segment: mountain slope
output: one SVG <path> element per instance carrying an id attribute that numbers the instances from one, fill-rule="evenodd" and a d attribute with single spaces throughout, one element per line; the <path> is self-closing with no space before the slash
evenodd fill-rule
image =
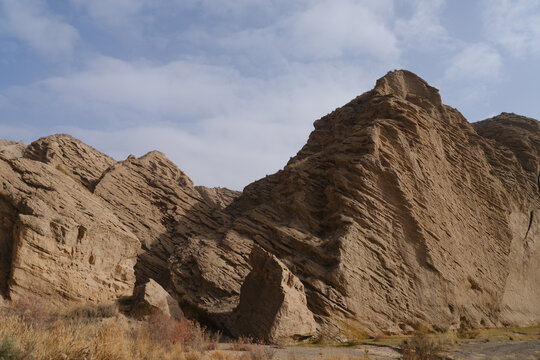
<path id="1" fill-rule="evenodd" d="M 222 254 L 224 264 L 231 269 L 213 277 L 204 287 L 223 285 L 231 272 L 244 273 L 250 270 L 245 260 L 254 242 L 275 255 L 304 283 L 309 308 L 327 331 L 355 329 L 395 333 L 409 330 L 419 325 L 440 330 L 461 326 L 494 326 L 509 322 L 522 324 L 540 321 L 537 287 L 531 288 L 529 279 L 536 279 L 540 271 L 537 260 L 538 222 L 534 220 L 527 245 L 523 242 L 528 229 L 531 209 L 539 207 L 539 199 L 532 179 L 511 151 L 505 151 L 478 134 L 457 110 L 442 104 L 438 91 L 409 71 L 395 71 L 380 79 L 374 89 L 317 121 L 307 143 L 283 170 L 247 186 L 242 195 L 228 207 L 234 219 L 221 238 L 203 244 L 195 239 L 189 246 Z M 217 311 L 226 302 L 231 306 L 231 298 L 221 301 L 217 295 L 205 304 L 190 304 L 206 312 Z M 185 279 L 185 269 L 172 267 L 173 278 Z M 512 276 L 512 269 L 519 265 L 528 272 L 520 277 Z M 190 263 L 196 265 L 207 261 L 190 254 Z M 179 248 L 176 255 L 180 263 L 185 257 L 185 249 Z M 242 244 L 231 257 L 230 244 Z M 243 280 L 241 275 L 232 287 L 238 289 Z M 527 289 L 510 294 L 509 289 Z M 193 289 L 204 285 L 195 283 Z"/>

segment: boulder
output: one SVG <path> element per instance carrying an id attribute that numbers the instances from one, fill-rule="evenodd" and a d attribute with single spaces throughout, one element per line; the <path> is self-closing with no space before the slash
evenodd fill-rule
<path id="1" fill-rule="evenodd" d="M 315 335 L 317 331 L 317 326 L 312 313 L 308 308 L 303 284 L 284 264 L 273 255 L 255 245 L 250 256 L 250 262 L 252 269 L 241 288 L 240 302 L 234 313 L 230 331 L 237 336 L 250 336 L 256 339 L 276 343 L 289 343 L 304 339 Z"/>
<path id="2" fill-rule="evenodd" d="M 175 299 L 153 279 L 149 279 L 146 283 L 135 287 L 133 298 L 133 306 L 130 314 L 136 318 L 141 319 L 156 314 L 161 314 L 178 319 L 183 317 L 183 312 Z"/>

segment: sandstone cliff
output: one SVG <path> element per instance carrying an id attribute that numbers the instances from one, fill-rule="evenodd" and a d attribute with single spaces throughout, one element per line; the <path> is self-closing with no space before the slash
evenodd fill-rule
<path id="1" fill-rule="evenodd" d="M 220 188 L 195 187 L 187 175 L 158 151 L 118 162 L 68 135 L 53 135 L 29 144 L 0 142 L 0 216 L 0 291 L 13 297 L 32 293 L 60 301 L 113 299 L 130 293 L 136 280 L 142 286 L 153 279 L 177 300 L 186 314 L 236 334 L 250 335 L 271 340 L 306 336 L 317 330 L 343 339 L 354 333 L 401 333 L 420 326 L 440 330 L 469 326 L 523 325 L 540 322 L 540 152 L 540 122 L 508 113 L 471 125 L 457 110 L 443 104 L 437 90 L 409 71 L 393 71 L 377 81 L 376 87 L 317 121 L 307 143 L 282 170 L 247 186 L 242 193 Z"/>
<path id="2" fill-rule="evenodd" d="M 10 159 L 0 156 L 0 211 L 2 222 L 0 228 L 0 294 L 13 300 L 21 297 L 34 296 L 42 297 L 54 303 L 64 303 L 72 301 L 95 302 L 109 301 L 131 295 L 135 281 L 133 269 L 140 244 L 137 238 L 122 225 L 114 214 L 106 209 L 103 203 L 79 183 L 54 167 L 24 158 Z"/>
<path id="3" fill-rule="evenodd" d="M 215 275 L 192 278 L 196 289 L 227 286 L 234 291 L 224 296 L 217 292 L 203 302 L 194 305 L 210 313 L 240 300 L 237 292 L 250 268 L 246 260 L 253 243 L 257 244 L 278 257 L 304 284 L 309 308 L 328 333 L 354 328 L 368 332 L 381 331 L 396 333 L 410 330 L 420 325 L 439 330 L 459 327 L 463 323 L 481 326 L 534 323 L 540 320 L 538 284 L 538 221 L 529 214 L 540 205 L 536 180 L 529 169 L 539 162 L 528 157 L 529 153 L 538 153 L 538 143 L 528 142 L 535 152 L 507 149 L 480 135 L 457 110 L 442 104 L 438 91 L 409 71 L 395 71 L 379 80 L 375 88 L 317 121 L 307 143 L 282 171 L 251 184 L 228 208 L 233 219 L 218 239 L 201 242 L 195 238 L 177 251 L 176 257 L 181 260 L 188 248 L 194 264 L 206 263 L 206 253 L 215 253 L 221 268 Z M 172 275 L 186 279 L 188 270 L 172 266 Z M 539 133 L 532 127 L 520 127 L 519 137 L 524 132 L 534 138 Z"/>

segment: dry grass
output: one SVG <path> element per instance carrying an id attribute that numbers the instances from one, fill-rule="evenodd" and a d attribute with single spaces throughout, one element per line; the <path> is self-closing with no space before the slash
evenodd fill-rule
<path id="1" fill-rule="evenodd" d="M 444 346 L 441 342 L 429 337 L 422 333 L 418 333 L 418 334 L 409 339 L 404 341 L 401 346 L 402 352 L 402 360 L 434 360 L 439 359 L 439 354 L 444 350 Z"/>
<path id="2" fill-rule="evenodd" d="M 236 339 L 236 341 L 232 342 L 231 346 L 231 350 L 236 351 L 248 351 L 250 346 L 254 343 L 253 339 L 254 338 L 241 336 Z"/>
<path id="3" fill-rule="evenodd" d="M 232 358 L 207 349 L 215 348 L 220 334 L 213 335 L 198 324 L 185 319 L 177 321 L 163 316 L 155 316 L 144 322 L 132 321 L 119 314 L 116 307 L 108 305 L 87 305 L 61 310 L 50 308 L 37 299 L 27 299 L 12 304 L 9 308 L 0 310 L 0 359 L 56 360 L 58 359 L 85 360 L 196 360 L 204 359 L 227 360 Z"/>

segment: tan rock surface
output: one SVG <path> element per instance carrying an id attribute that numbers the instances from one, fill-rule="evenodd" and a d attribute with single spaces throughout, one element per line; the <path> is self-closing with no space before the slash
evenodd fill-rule
<path id="1" fill-rule="evenodd" d="M 3 271 L 2 288 L 11 299 L 32 295 L 45 298 L 54 303 L 63 303 L 73 301 L 95 302 L 115 300 L 120 297 L 131 295 L 135 280 L 133 268 L 140 243 L 131 232 L 125 229 L 112 212 L 108 211 L 101 201 L 73 179 L 51 166 L 25 158 L 10 160 L 0 157 L 0 211 L 2 215 L 2 225 L 0 229 L 0 244 L 2 248 L 1 267 Z"/>
<path id="2" fill-rule="evenodd" d="M 237 197 L 241 195 L 241 192 L 220 187 L 210 188 L 202 186 L 196 186 L 195 188 L 206 202 L 211 206 L 216 208 L 223 209 L 230 205 Z"/>
<path id="3" fill-rule="evenodd" d="M 511 151 L 503 149 L 478 134 L 457 110 L 442 104 L 438 91 L 409 71 L 395 71 L 379 80 L 375 88 L 319 120 L 307 143 L 282 171 L 251 184 L 227 209 L 234 219 L 221 230 L 223 236 L 188 244 L 196 262 L 203 263 L 209 250 L 221 259 L 220 273 L 238 273 L 231 288 L 237 289 L 242 283 L 241 275 L 249 273 L 249 265 L 236 259 L 248 257 L 250 244 L 256 243 L 279 258 L 304 284 L 309 308 L 326 333 L 353 328 L 368 332 L 383 331 L 394 333 L 411 330 L 419 324 L 440 330 L 458 327 L 464 322 L 477 326 L 498 326 L 505 322 L 522 325 L 539 321 L 537 286 L 533 285 L 539 274 L 536 229 L 527 233 L 531 210 L 538 208 L 539 200 L 536 184 Z M 221 277 L 212 278 L 204 276 L 204 287 L 217 287 L 224 283 Z M 218 307 L 226 302 L 216 294 L 204 301 Z M 224 250 L 224 243 L 244 244 L 234 252 Z M 176 254 L 180 259 L 185 249 L 179 248 Z M 194 287 L 203 284 L 195 276 Z"/>
<path id="4" fill-rule="evenodd" d="M 170 288 L 169 258 L 177 244 L 187 237 L 196 234 L 201 234 L 208 230 L 218 228 L 223 216 L 218 209 L 214 209 L 204 202 L 200 194 L 194 188 L 191 180 L 161 152 L 153 151 L 139 158 L 131 156 L 126 160 L 116 164 L 106 171 L 95 188 L 94 193 L 105 201 L 109 207 L 119 218 L 141 241 L 142 248 L 136 270 L 138 282 L 143 283 L 150 278 L 154 279 L 166 289 Z"/>
<path id="5" fill-rule="evenodd" d="M 0 140 L 0 154 L 5 158 L 12 159 L 22 157 L 25 150 L 27 146 L 24 142 L 20 141 L 19 142 L 4 140 Z"/>
<path id="6" fill-rule="evenodd" d="M 531 301 L 531 299 L 540 299 L 540 245 L 540 209 L 539 202 L 533 202 L 529 207 L 530 212 L 527 223 L 522 214 L 512 214 L 514 221 L 514 231 L 518 234 L 512 243 L 510 257 L 511 261 L 502 299 L 501 310 L 501 318 L 504 324 L 518 323 L 522 324 L 533 323 L 533 319 L 537 319 L 540 312 L 540 301 Z M 510 113 L 503 113 L 495 117 L 472 124 L 479 134 L 495 141 L 495 146 L 500 149 L 505 148 L 514 153 L 530 180 L 531 193 L 537 193 L 537 198 L 540 198 L 540 121 Z"/>
<path id="7" fill-rule="evenodd" d="M 49 164 L 63 172 L 81 181 L 84 186 L 92 190 L 104 172 L 111 166 L 117 162 L 114 159 L 85 144 L 69 135 L 63 134 L 58 134 L 40 138 L 40 139 L 31 143 L 26 149 L 24 153 L 24 157 Z"/>
<path id="8" fill-rule="evenodd" d="M 136 318 L 141 319 L 158 313 L 178 319 L 183 318 L 183 313 L 179 306 L 177 301 L 153 279 L 149 279 L 145 284 L 139 285 L 135 288 L 133 296 L 134 304 L 130 314 Z"/>
<path id="9" fill-rule="evenodd" d="M 253 268 L 242 285 L 239 306 L 235 309 L 234 318 L 231 322 L 230 329 L 236 336 L 248 336 L 274 343 L 285 343 L 296 341 L 316 335 L 317 326 L 312 313 L 307 307 L 307 303 L 303 285 L 297 277 L 289 271 L 285 265 L 274 256 L 255 245 L 250 255 L 250 264 Z"/>
<path id="10" fill-rule="evenodd" d="M 0 290 L 9 286 L 11 252 L 30 255 L 16 257 L 14 271 L 37 284 L 40 294 L 68 294 L 65 298 L 82 298 L 84 292 L 114 296 L 129 288 L 130 280 L 119 280 L 116 273 L 110 275 L 113 290 L 104 291 L 101 274 L 109 272 L 110 261 L 100 264 L 100 271 L 80 262 L 94 246 L 104 253 L 115 253 L 111 262 L 118 261 L 135 234 L 143 244 L 135 271 L 141 284 L 151 277 L 181 302 L 182 310 L 204 321 L 242 333 L 230 324 L 241 301 L 241 288 L 249 274 L 265 273 L 278 278 L 288 271 L 304 288 L 308 308 L 324 334 L 359 332 L 407 332 L 420 325 L 442 331 L 466 324 L 476 326 L 523 325 L 540 322 L 540 181 L 539 121 L 507 113 L 471 126 L 457 110 L 442 104 L 438 91 L 409 71 L 394 71 L 379 80 L 375 88 L 319 120 L 305 147 L 280 171 L 246 187 L 241 195 L 229 190 L 194 187 L 190 179 L 162 154 L 155 152 L 119 163 L 70 137 L 60 134 L 31 143 L 24 156 L 50 164 L 46 165 L 27 159 L 10 160 L 4 153 L 0 172 L 3 182 L 0 199 Z M 249 256 L 255 244 L 275 256 L 268 267 L 248 263 Z M 58 266 L 42 265 L 49 273 L 63 272 L 54 280 L 39 278 L 41 263 L 50 264 L 49 252 L 59 259 Z M 85 234 L 97 234 L 93 245 L 71 244 L 83 225 Z M 13 276 L 13 293 L 29 291 L 30 284 Z M 91 285 L 87 273 L 101 280 Z M 75 182 L 79 179 L 94 195 Z M 104 244 L 100 239 L 119 239 Z M 272 339 L 271 329 L 262 334 Z"/>

